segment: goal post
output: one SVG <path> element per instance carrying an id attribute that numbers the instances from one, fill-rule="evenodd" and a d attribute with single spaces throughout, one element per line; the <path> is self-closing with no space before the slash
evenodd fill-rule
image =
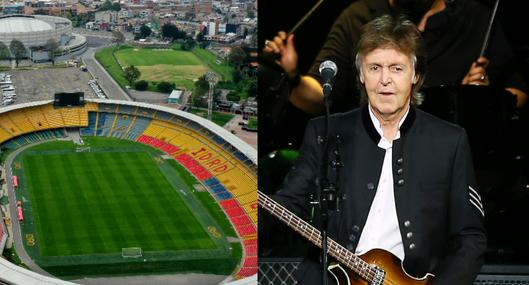
<path id="1" fill-rule="evenodd" d="M 122 257 L 125 258 L 137 258 L 142 257 L 142 251 L 141 247 L 129 247 L 125 248 L 122 248 Z"/>
<path id="2" fill-rule="evenodd" d="M 76 147 L 76 152 L 80 153 L 81 152 L 90 152 L 91 150 L 92 149 L 88 146 L 89 147 Z"/>

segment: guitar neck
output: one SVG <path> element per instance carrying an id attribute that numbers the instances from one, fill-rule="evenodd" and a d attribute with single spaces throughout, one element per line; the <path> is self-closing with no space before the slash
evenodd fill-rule
<path id="1" fill-rule="evenodd" d="M 305 221 L 297 216 L 281 205 L 273 200 L 265 194 L 259 191 L 258 192 L 258 202 L 259 206 L 266 210 L 286 224 L 318 247 L 322 248 L 322 239 L 320 231 Z M 372 266 L 360 258 L 332 239 L 328 238 L 327 243 L 328 253 L 340 262 L 351 269 L 361 277 L 368 281 L 372 281 L 374 275 Z"/>

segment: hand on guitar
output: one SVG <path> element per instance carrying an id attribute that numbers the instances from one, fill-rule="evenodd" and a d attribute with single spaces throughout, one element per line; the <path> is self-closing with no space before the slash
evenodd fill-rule
<path id="1" fill-rule="evenodd" d="M 467 74 L 463 79 L 462 84 L 465 85 L 483 85 L 487 86 L 490 85 L 489 76 L 488 78 L 486 70 L 490 62 L 487 58 L 483 57 L 479 57 L 477 61 L 473 63 L 469 70 Z"/>
<path id="2" fill-rule="evenodd" d="M 273 40 L 265 40 L 265 48 L 262 50 L 266 53 L 271 53 L 274 55 L 275 63 L 279 65 L 291 79 L 295 77 L 298 71 L 297 69 L 298 61 L 298 55 L 294 45 L 294 35 L 292 34 L 288 35 L 285 31 L 280 31 L 274 38 Z"/>

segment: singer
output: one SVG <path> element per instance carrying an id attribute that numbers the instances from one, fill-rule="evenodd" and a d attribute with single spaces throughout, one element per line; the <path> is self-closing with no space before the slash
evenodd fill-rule
<path id="1" fill-rule="evenodd" d="M 338 186 L 346 196 L 337 209 L 330 207 L 327 230 L 329 238 L 369 263 L 377 259 L 377 268 L 358 266 L 342 258 L 345 254 L 340 247 L 330 246 L 329 253 L 343 263 L 334 265 L 327 284 L 472 284 L 481 266 L 486 245 L 486 236 L 483 223 L 484 211 L 476 181 L 466 134 L 462 128 L 436 118 L 415 108 L 412 103 L 414 95 L 425 81 L 426 61 L 421 34 L 415 25 L 407 20 L 386 15 L 367 23 L 358 43 L 355 64 L 359 71 L 358 80 L 366 101 L 359 108 L 346 113 L 333 114 L 330 118 L 330 135 L 340 135 L 342 145 L 341 156 L 343 166 L 336 171 L 340 172 Z M 324 154 L 319 138 L 323 136 L 324 120 L 320 117 L 310 121 L 307 126 L 299 158 L 284 180 L 283 187 L 271 198 L 304 220 L 313 219 L 315 228 L 320 226 L 319 214 L 312 215 L 309 198 L 318 186 L 316 180 L 321 171 Z M 297 271 L 298 284 L 323 284 L 318 255 L 309 254 Z M 259 210 L 259 231 L 272 231 L 279 221 Z M 280 211 L 277 217 L 306 236 L 311 233 L 304 224 L 292 223 L 293 217 Z"/>

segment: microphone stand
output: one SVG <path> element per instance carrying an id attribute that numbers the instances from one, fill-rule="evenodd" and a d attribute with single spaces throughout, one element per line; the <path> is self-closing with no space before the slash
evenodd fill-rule
<path id="1" fill-rule="evenodd" d="M 322 252 L 322 285 L 328 285 L 328 273 L 327 269 L 328 265 L 327 235 L 329 208 L 333 203 L 336 208 L 336 211 L 339 211 L 339 199 L 345 198 L 340 195 L 337 195 L 338 189 L 337 184 L 329 182 L 329 176 L 330 168 L 336 169 L 343 166 L 339 152 L 339 136 L 336 136 L 336 150 L 333 152 L 335 156 L 335 160 L 329 162 L 329 126 L 330 106 L 329 99 L 332 88 L 330 84 L 324 84 L 323 90 L 324 96 L 325 113 L 324 132 L 324 138 L 318 137 L 318 142 L 323 144 L 322 146 L 323 150 L 322 167 L 321 169 L 323 177 L 318 181 L 319 189 L 319 202 L 311 202 L 311 204 L 320 204 L 321 230 L 321 238 L 322 242 L 321 246 Z M 336 175 L 336 180 L 338 180 L 338 175 Z"/>

